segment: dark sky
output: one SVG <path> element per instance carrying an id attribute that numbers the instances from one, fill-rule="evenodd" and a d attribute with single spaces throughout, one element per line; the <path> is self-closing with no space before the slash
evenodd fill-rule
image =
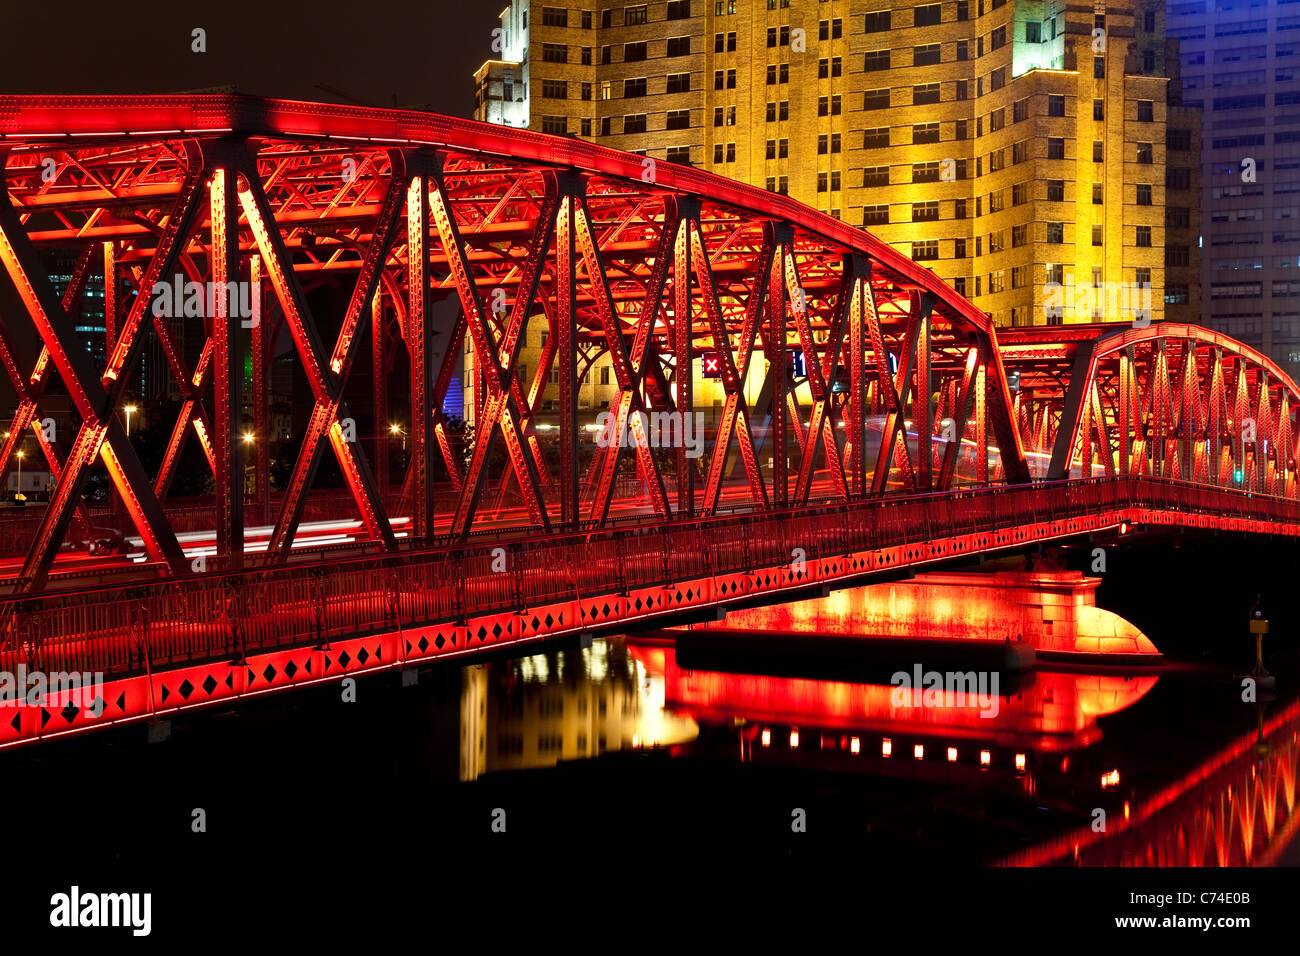
<path id="1" fill-rule="evenodd" d="M 169 92 L 232 84 L 242 93 L 347 103 L 349 97 L 373 105 L 422 107 L 468 117 L 473 109 L 472 71 L 491 55 L 492 33 L 506 0 L 227 0 L 212 4 L 177 0 L 0 0 L 0 93 L 92 93 Z M 191 31 L 198 26 L 207 30 L 207 53 L 191 53 Z M 318 83 L 340 92 L 319 90 Z"/>

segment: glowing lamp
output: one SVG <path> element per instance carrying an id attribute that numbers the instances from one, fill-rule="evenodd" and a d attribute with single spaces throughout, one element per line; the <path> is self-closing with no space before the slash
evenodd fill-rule
<path id="1" fill-rule="evenodd" d="M 765 728 L 761 733 L 760 741 L 762 747 L 769 747 L 771 742 L 771 730 Z"/>
<path id="2" fill-rule="evenodd" d="M 1016 769 L 1019 771 L 1024 771 L 1026 764 L 1026 755 L 1023 753 L 1017 753 L 1014 760 Z"/>
<path id="3" fill-rule="evenodd" d="M 947 758 L 949 762 L 956 762 L 958 758 L 958 752 L 956 747 L 947 747 Z"/>
<path id="4" fill-rule="evenodd" d="M 799 746 L 799 733 L 797 729 L 792 729 L 789 738 L 789 744 L 791 749 L 797 749 Z"/>
<path id="5" fill-rule="evenodd" d="M 989 766 L 991 763 L 991 753 L 987 750 L 981 750 L 980 755 L 980 764 L 983 766 Z"/>
<path id="6" fill-rule="evenodd" d="M 883 757 L 890 757 L 892 754 L 892 741 L 888 738 L 883 738 L 881 746 L 881 752 Z"/>
<path id="7" fill-rule="evenodd" d="M 918 743 L 914 745 L 913 752 L 914 758 L 918 760 L 924 759 L 924 746 Z"/>
<path id="8" fill-rule="evenodd" d="M 851 753 L 857 755 L 860 751 L 860 741 L 858 737 L 851 737 L 849 747 Z"/>

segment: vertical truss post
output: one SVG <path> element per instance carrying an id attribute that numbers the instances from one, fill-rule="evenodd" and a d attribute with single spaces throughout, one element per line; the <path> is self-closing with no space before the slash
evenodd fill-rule
<path id="1" fill-rule="evenodd" d="M 259 507 L 260 523 L 270 523 L 271 510 L 269 480 L 269 467 L 272 438 L 269 425 L 269 390 L 268 386 L 269 364 L 267 337 L 263 322 L 262 305 L 262 282 L 260 257 L 255 254 L 250 257 L 249 280 L 251 292 L 252 370 L 254 437 L 252 447 L 255 458 L 255 493 Z"/>
<path id="2" fill-rule="evenodd" d="M 387 505 L 390 486 L 389 470 L 390 466 L 391 437 L 388 427 L 386 368 L 386 330 L 384 319 L 383 294 L 378 290 L 372 300 L 371 327 L 371 349 L 372 410 L 374 425 L 373 455 L 375 464 L 376 483 L 381 500 Z M 408 432 L 412 423 L 408 421 Z"/>
<path id="3" fill-rule="evenodd" d="M 989 456 L 987 418 L 987 367 L 989 359 L 988 347 L 983 345 L 981 359 L 976 372 L 974 393 L 975 397 L 975 420 L 976 484 L 983 486 L 988 484 L 988 462 Z"/>
<path id="4" fill-rule="evenodd" d="M 216 167 L 210 180 L 211 280 L 214 284 L 214 313 L 212 317 L 215 368 L 214 383 L 216 486 L 217 507 L 216 524 L 216 545 L 218 558 L 226 568 L 239 568 L 243 562 L 244 530 L 244 444 L 237 433 L 242 412 L 243 363 L 243 344 L 237 312 L 239 270 L 238 206 L 235 170 Z M 237 306 L 232 311 L 232 298 Z"/>
<path id="5" fill-rule="evenodd" d="M 765 226 L 775 251 L 768 278 L 767 311 L 768 334 L 765 338 L 764 349 L 769 363 L 772 386 L 770 425 L 772 455 L 773 501 L 777 507 L 785 507 L 790 499 L 787 477 L 787 434 L 785 426 L 786 400 L 788 389 L 788 358 L 786 350 L 787 326 L 787 307 L 785 275 L 785 257 L 793 240 L 793 228 L 784 223 L 770 223 Z"/>
<path id="6" fill-rule="evenodd" d="M 576 226 L 574 197 L 570 194 L 562 196 L 556 226 L 556 286 L 557 304 L 556 325 L 558 333 L 557 364 L 559 383 L 559 417 L 561 524 L 566 529 L 576 528 L 579 520 L 579 440 L 577 406 L 578 391 L 577 366 Z"/>
<path id="7" fill-rule="evenodd" d="M 103 265 L 105 334 L 106 338 L 106 355 L 110 353 L 115 345 L 118 332 L 118 293 L 115 245 L 111 240 L 102 243 Z M 141 294 L 148 294 L 144 289 Z"/>
<path id="8" fill-rule="evenodd" d="M 1126 477 L 1130 475 L 1130 461 L 1132 444 L 1134 436 L 1133 409 L 1133 361 L 1131 347 L 1121 350 L 1118 357 L 1119 370 L 1118 399 L 1120 474 Z"/>
<path id="9" fill-rule="evenodd" d="M 700 203 L 692 198 L 679 199 L 678 206 L 682 219 L 674 242 L 673 265 L 674 318 L 672 330 L 675 367 L 673 382 L 675 389 L 675 405 L 678 415 L 679 439 L 675 454 L 677 478 L 677 514 L 693 515 L 695 510 L 694 461 L 689 458 L 684 438 L 687 422 L 693 415 L 693 371 L 692 251 L 690 239 L 692 230 L 700 228 Z"/>
<path id="10" fill-rule="evenodd" d="M 103 299 L 106 343 L 104 356 L 110 355 L 115 346 L 118 333 L 116 252 L 114 241 L 106 241 L 102 244 L 102 278 L 104 295 Z M 124 514 L 123 504 L 120 498 L 113 496 L 110 502 L 112 524 L 116 530 L 121 531 Z M 147 294 L 143 289 L 141 294 Z"/>
<path id="11" fill-rule="evenodd" d="M 859 255 L 846 256 L 844 268 L 850 273 L 849 350 L 850 368 L 849 423 L 847 440 L 851 448 L 851 495 L 860 498 L 867 495 L 865 457 L 867 405 L 867 371 L 866 367 L 867 325 L 864 315 L 867 308 L 871 272 L 869 260 Z"/>
<path id="12" fill-rule="evenodd" d="M 433 330 L 428 311 L 430 291 L 429 270 L 430 191 L 432 184 L 426 169 L 413 160 L 408 168 L 411 176 L 407 189 L 406 207 L 408 236 L 407 255 L 408 300 L 406 338 L 410 361 L 410 402 L 411 412 L 407 438 L 411 453 L 409 468 L 412 479 L 413 535 L 418 541 L 429 541 L 434 535 L 433 463 L 436 446 L 433 434 L 432 410 L 433 372 L 430 359 L 433 346 Z M 376 323 L 380 353 L 382 357 L 382 327 Z M 382 428 L 377 419 L 376 428 Z"/>
<path id="13" fill-rule="evenodd" d="M 932 449 L 932 429 L 930 403 L 930 320 L 933 304 L 933 298 L 915 291 L 911 294 L 910 310 L 917 327 L 916 346 L 914 400 L 914 414 L 917 433 L 917 486 L 919 491 L 931 491 Z"/>

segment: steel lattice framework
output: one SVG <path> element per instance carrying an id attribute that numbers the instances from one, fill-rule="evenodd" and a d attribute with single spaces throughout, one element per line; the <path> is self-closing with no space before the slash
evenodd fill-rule
<path id="1" fill-rule="evenodd" d="M 193 435 L 215 475 L 216 571 L 241 567 L 246 498 L 269 502 L 264 454 L 247 488 L 241 426 L 244 357 L 251 353 L 254 431 L 265 433 L 267 342 L 280 326 L 289 332 L 314 403 L 264 558 L 285 561 L 328 446 L 371 541 L 390 551 L 399 545 L 388 511 L 386 460 L 377 479 L 344 394 L 370 324 L 374 421 L 387 419 L 384 379 L 396 347 L 409 354 L 412 457 L 399 500 L 409 510 L 414 541 L 467 537 L 481 520 L 493 443 L 504 441 L 522 524 L 546 531 L 599 527 L 610 518 L 621 463 L 633 460 L 649 514 L 664 518 L 713 514 L 730 477 L 749 503 L 774 507 L 1029 478 L 990 319 L 930 273 L 871 236 L 786 199 L 702 172 L 577 142 L 433 115 L 228 96 L 155 97 L 0 97 L 0 136 L 6 187 L 0 207 L 0 261 L 24 312 L 5 315 L 0 351 L 20 403 L 0 460 L 0 473 L 10 466 L 18 434 L 39 425 L 42 397 L 54 378 L 67 392 L 81 424 L 69 449 L 38 438 L 56 483 L 51 503 L 27 550 L 18 587 L 40 590 L 77 510 L 90 465 L 100 459 L 152 561 L 175 574 L 190 570 L 169 517 L 168 494 L 182 448 Z M 127 376 L 150 336 L 160 345 L 183 403 L 158 473 L 147 474 L 118 420 Z M 724 400 L 698 478 L 683 446 L 664 451 L 646 438 L 643 413 L 687 413 L 695 407 L 690 363 L 706 351 L 718 361 Z M 217 288 L 198 363 L 188 366 L 169 323 L 151 314 L 152 289 L 179 273 Z M 577 393 L 584 370 L 606 353 L 619 386 L 610 439 L 585 462 Z M 104 270 L 108 358 L 100 369 L 75 345 L 76 305 L 89 273 Z M 450 434 L 442 404 L 466 343 L 473 353 L 474 439 L 462 455 Z M 234 317 L 225 290 L 231 280 L 266 285 L 273 293 L 253 329 Z M 60 296 L 37 251 L 44 245 L 80 248 L 76 270 Z M 342 282 L 352 291 L 342 315 L 313 315 L 307 289 L 322 281 Z M 548 375 L 558 383 L 558 453 L 548 452 L 536 424 Z M 430 304 L 452 294 L 460 314 L 436 364 Z M 540 322 L 549 332 L 543 358 L 525 379 L 518 359 L 526 332 Z M 761 397 L 751 408 L 743 385 L 764 361 Z M 453 501 L 439 506 L 433 474 L 445 468 Z M 137 293 L 118 301 L 121 281 Z"/>
<path id="2" fill-rule="evenodd" d="M 1040 478 L 1061 479 L 1083 476 L 1145 475 L 1296 498 L 1296 383 L 1270 359 L 1244 344 L 1202 327 L 1167 322 L 1138 327 L 1077 326 L 1066 329 L 1004 330 L 999 338 L 1004 360 L 1019 380 L 1013 407 L 1028 460 Z"/>
<path id="3" fill-rule="evenodd" d="M 54 484 L 47 507 L 0 511 L 0 669 L 106 674 L 94 706 L 62 698 L 0 719 L 0 748 L 420 661 L 794 595 L 912 567 L 1147 526 L 1298 536 L 1296 384 L 1257 351 L 1202 328 L 1176 325 L 1003 329 L 925 269 L 866 234 L 784 198 L 695 170 L 583 143 L 433 115 L 230 96 L 0 97 L 0 353 L 16 410 L 0 451 L 0 481 L 14 465 L 25 436 L 36 440 Z M 153 465 L 120 413 L 142 353 L 163 365 L 177 413 Z M 241 439 L 246 414 L 255 437 L 269 433 L 271 359 L 289 361 L 306 416 L 274 495 L 266 451 Z M 110 518 L 135 531 L 140 561 L 67 554 L 96 535 L 108 509 L 83 496 L 92 469 L 104 467 L 117 494 Z M 717 404 L 698 459 L 646 432 L 656 416 L 685 416 L 711 400 Z M 95 359 L 76 329 L 92 274 L 104 278 L 104 359 Z M 211 288 L 211 300 L 185 319 L 157 314 L 158 286 L 185 280 Z M 581 405 L 579 386 L 598 358 L 609 365 L 614 393 L 603 429 Z M 311 520 L 344 516 L 360 530 L 358 542 L 294 552 Z M 408 412 L 411 459 L 394 475 L 379 425 Z M 186 456 L 212 476 L 212 497 L 173 495 Z M 472 427 L 461 431 L 445 403 L 463 368 Z M 720 385 L 707 397 L 693 370 L 707 356 Z M 521 359 L 532 328 L 547 332 L 536 365 Z M 339 490 L 317 488 L 327 458 L 337 463 Z M 207 563 L 192 561 L 194 535 L 205 540 Z M 46 428 L 65 413 L 74 437 Z"/>

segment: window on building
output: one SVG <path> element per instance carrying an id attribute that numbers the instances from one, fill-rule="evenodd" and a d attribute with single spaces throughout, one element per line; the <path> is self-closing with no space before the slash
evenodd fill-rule
<path id="1" fill-rule="evenodd" d="M 891 28 L 891 11 L 885 10 L 883 11 L 869 12 L 865 16 L 864 32 L 868 33 L 883 32 L 888 32 Z"/>
<path id="2" fill-rule="evenodd" d="M 939 258 L 938 240 L 912 241 L 912 259 L 915 261 L 922 261 L 935 260 Z"/>
<path id="3" fill-rule="evenodd" d="M 916 163 L 912 165 L 912 182 L 916 183 L 927 182 L 936 182 L 940 181 L 940 162 L 934 162 Z"/>
<path id="4" fill-rule="evenodd" d="M 912 222 L 923 222 L 938 221 L 939 217 L 939 203 L 936 201 L 925 201 L 912 203 Z"/>
<path id="5" fill-rule="evenodd" d="M 547 43 L 543 43 L 543 54 L 542 58 L 544 62 L 561 63 L 567 63 L 568 58 L 567 49 L 567 45 L 563 44 Z"/>
<path id="6" fill-rule="evenodd" d="M 647 58 L 647 44 L 643 41 L 624 44 L 624 62 L 634 62 L 645 61 Z"/>
<path id="7" fill-rule="evenodd" d="M 1104 238 L 1103 225 L 1092 225 L 1091 232 L 1091 242 L 1094 247 L 1101 247 L 1104 243 Z"/>
<path id="8" fill-rule="evenodd" d="M 1047 201 L 1064 202 L 1064 180 L 1048 180 L 1046 183 Z"/>
<path id="9" fill-rule="evenodd" d="M 1060 222 L 1046 222 L 1046 242 L 1050 244 L 1062 244 L 1064 241 L 1063 237 L 1064 231 L 1064 223 Z"/>
<path id="10" fill-rule="evenodd" d="M 542 21 L 544 25 L 558 27 L 567 27 L 568 23 L 568 10 L 563 8 L 547 7 L 542 7 Z"/>
<path id="11" fill-rule="evenodd" d="M 1153 161 L 1153 149 L 1151 143 L 1143 143 L 1139 142 L 1137 145 L 1137 162 L 1140 164 L 1151 164 Z"/>
<path id="12" fill-rule="evenodd" d="M 690 109 L 684 110 L 671 110 L 667 112 L 666 123 L 666 129 L 672 130 L 685 129 L 690 127 Z"/>
<path id="13" fill-rule="evenodd" d="M 914 26 L 930 26 L 939 24 L 941 20 L 941 5 L 936 3 L 923 6 L 919 6 L 914 9 Z"/>
<path id="14" fill-rule="evenodd" d="M 676 146 L 667 148 L 667 159 L 669 162 L 687 166 L 691 165 L 690 146 Z"/>
<path id="15" fill-rule="evenodd" d="M 913 104 L 918 105 L 940 103 L 940 86 L 937 82 L 928 84 L 913 85 Z"/>
<path id="16" fill-rule="evenodd" d="M 916 66 L 937 64 L 941 62 L 940 57 L 940 44 L 916 45 L 913 50 L 913 65 Z"/>
<path id="17" fill-rule="evenodd" d="M 647 119 L 646 114 L 632 114 L 624 117 L 624 134 L 645 133 Z"/>
<path id="18" fill-rule="evenodd" d="M 878 89 L 876 90 L 866 90 L 864 98 L 864 110 L 888 109 L 890 106 L 890 89 Z"/>
<path id="19" fill-rule="evenodd" d="M 624 98 L 633 98 L 646 96 L 646 78 L 642 77 L 640 78 L 629 78 L 624 80 Z"/>
<path id="20" fill-rule="evenodd" d="M 863 225 L 866 226 L 889 224 L 889 206 L 886 204 L 870 205 L 864 206 L 863 215 Z"/>
<path id="21" fill-rule="evenodd" d="M 1152 186 L 1149 184 L 1136 184 L 1136 201 L 1137 205 L 1146 206 L 1152 205 Z"/>
<path id="22" fill-rule="evenodd" d="M 1103 55 L 1098 57 L 1094 57 L 1094 78 L 1100 79 L 1105 77 L 1105 59 Z"/>
<path id="23" fill-rule="evenodd" d="M 865 54 L 864 69 L 867 72 L 876 72 L 890 69 L 890 50 L 882 50 L 878 51 L 870 51 Z"/>
<path id="24" fill-rule="evenodd" d="M 1064 117 L 1066 115 L 1065 106 L 1065 96 L 1060 94 L 1049 94 L 1048 99 L 1048 116 Z"/>
<path id="25" fill-rule="evenodd" d="M 1047 141 L 1047 158 L 1052 159 L 1065 159 L 1065 142 L 1064 138 L 1058 137 L 1049 137 Z"/>
<path id="26" fill-rule="evenodd" d="M 690 91 L 690 73 L 683 73 L 679 74 L 669 74 L 667 78 L 666 89 L 666 93 L 678 93 Z"/>
<path id="27" fill-rule="evenodd" d="M 626 26 L 646 24 L 648 16 L 648 9 L 646 5 L 640 5 L 638 6 L 629 6 L 624 8 L 624 25 Z"/>
<path id="28" fill-rule="evenodd" d="M 1136 244 L 1138 247 L 1149 248 L 1152 244 L 1152 227 L 1148 226 L 1136 226 Z"/>
<path id="29" fill-rule="evenodd" d="M 1152 122 L 1154 118 L 1153 113 L 1153 101 L 1139 100 L 1137 106 L 1137 117 L 1139 122 Z"/>
<path id="30" fill-rule="evenodd" d="M 889 185 L 889 166 L 879 166 L 877 167 L 864 167 L 863 187 L 883 187 Z"/>
<path id="31" fill-rule="evenodd" d="M 690 18 L 690 0 L 669 0 L 667 7 L 667 11 L 666 20 L 672 20 L 686 19 Z"/>
<path id="32" fill-rule="evenodd" d="M 674 37 L 668 38 L 666 46 L 666 55 L 669 57 L 676 57 L 689 55 L 691 51 L 691 39 L 688 35 L 681 37 Z"/>
<path id="33" fill-rule="evenodd" d="M 869 129 L 864 131 L 864 149 L 881 148 L 887 148 L 890 144 L 890 136 L 889 127 Z"/>

